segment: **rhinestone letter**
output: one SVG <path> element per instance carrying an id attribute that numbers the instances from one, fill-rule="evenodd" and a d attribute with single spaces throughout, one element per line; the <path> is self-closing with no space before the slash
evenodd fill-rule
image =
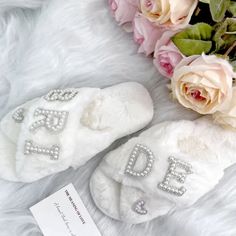
<path id="1" fill-rule="evenodd" d="M 170 163 L 166 174 L 164 180 L 160 183 L 158 184 L 158 188 L 171 194 L 177 195 L 178 196 L 182 196 L 187 190 L 183 186 L 179 188 L 174 186 L 170 185 L 170 180 L 173 179 L 181 183 L 184 183 L 187 176 L 188 175 L 193 173 L 192 170 L 192 166 L 188 163 L 181 160 L 177 159 L 173 157 L 169 157 L 168 159 L 169 163 Z M 176 169 L 179 168 L 180 168 L 184 170 L 184 172 L 177 172 Z"/>
<path id="2" fill-rule="evenodd" d="M 53 145 L 53 146 L 49 148 L 45 147 L 39 147 L 38 145 L 34 145 L 32 141 L 28 140 L 25 141 L 24 154 L 26 155 L 30 155 L 34 153 L 37 154 L 47 155 L 51 157 L 49 158 L 52 160 L 58 160 L 59 158 L 60 147 L 57 145 Z"/>
<path id="3" fill-rule="evenodd" d="M 55 132 L 57 132 L 63 130 L 66 122 L 67 120 L 68 112 L 64 111 L 48 110 L 43 109 L 41 108 L 37 108 L 35 111 L 34 116 L 44 116 L 44 118 L 35 122 L 30 126 L 30 130 L 33 131 L 41 127 L 44 127 L 50 131 Z"/>
<path id="4" fill-rule="evenodd" d="M 132 176 L 143 177 L 148 175 L 151 171 L 153 164 L 155 158 L 151 150 L 145 146 L 140 144 L 136 144 L 130 156 L 124 173 Z M 146 164 L 142 171 L 136 171 L 134 170 L 135 164 L 137 161 L 137 160 L 141 153 L 145 154 L 146 158 Z"/>
<path id="5" fill-rule="evenodd" d="M 50 102 L 55 101 L 68 101 L 74 98 L 78 93 L 79 92 L 75 89 L 63 89 L 65 90 L 58 89 L 54 89 L 56 90 L 51 90 L 48 94 L 44 96 L 44 99 Z"/>
<path id="6" fill-rule="evenodd" d="M 12 118 L 16 121 L 14 122 L 21 123 L 22 123 L 24 119 L 24 115 L 25 109 L 23 108 L 19 108 L 13 113 Z"/>
<path id="7" fill-rule="evenodd" d="M 137 213 L 141 215 L 146 215 L 148 211 L 145 209 L 144 204 L 145 206 L 145 201 L 143 200 L 138 200 L 137 203 L 136 201 L 132 207 L 133 210 Z"/>

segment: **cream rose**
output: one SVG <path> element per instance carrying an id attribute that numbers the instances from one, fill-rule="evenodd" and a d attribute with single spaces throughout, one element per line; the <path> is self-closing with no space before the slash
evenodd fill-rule
<path id="1" fill-rule="evenodd" d="M 221 111 L 227 108 L 231 102 L 232 94 L 232 85 L 233 77 L 235 77 L 232 67 L 226 60 L 219 58 L 213 55 L 211 56 L 201 55 L 203 56 L 195 56 L 184 58 L 176 67 L 173 76 L 171 80 L 171 84 L 173 95 L 182 105 L 195 111 L 201 114 L 211 114 L 217 111 Z"/>
<path id="2" fill-rule="evenodd" d="M 236 129 L 236 87 L 233 87 L 233 93 L 230 105 L 229 105 L 228 109 L 225 110 L 220 112 L 217 112 L 213 114 L 213 119 L 214 117 L 215 122 L 221 124 L 223 126 L 230 128 Z"/>
<path id="3" fill-rule="evenodd" d="M 188 24 L 196 7 L 198 3 L 198 0 L 145 0 L 141 0 L 141 10 L 144 16 L 150 20 L 152 22 L 154 22 L 159 25 L 171 26 L 175 26 L 180 25 L 184 27 Z"/>

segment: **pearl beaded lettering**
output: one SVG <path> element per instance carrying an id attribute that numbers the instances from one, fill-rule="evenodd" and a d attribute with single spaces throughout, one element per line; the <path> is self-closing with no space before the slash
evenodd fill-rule
<path id="1" fill-rule="evenodd" d="M 30 127 L 30 131 L 34 131 L 41 127 L 45 127 L 48 131 L 55 132 L 61 131 L 64 129 L 69 113 L 65 111 L 50 110 L 41 108 L 37 108 L 34 113 L 34 117 L 42 116 L 43 118 L 34 122 Z M 32 153 L 46 155 L 50 156 L 50 160 L 59 160 L 59 155 L 60 149 L 59 145 L 54 145 L 49 148 L 47 147 L 41 147 L 32 143 L 34 142 L 30 140 L 25 140 L 24 153 L 26 155 L 34 154 Z M 44 98 L 47 102 L 59 101 L 63 102 L 68 101 L 74 98 L 78 93 L 77 89 L 68 89 L 60 90 L 62 89 L 57 89 L 49 92 Z M 20 108 L 13 114 L 12 118 L 17 122 L 21 122 L 24 118 L 23 114 L 24 110 Z"/>
<path id="2" fill-rule="evenodd" d="M 170 185 L 170 180 L 174 178 L 177 181 L 181 183 L 184 183 L 187 175 L 192 174 L 192 166 L 188 163 L 173 157 L 169 157 L 168 159 L 169 163 L 170 163 L 166 174 L 163 181 L 162 182 L 158 184 L 158 188 L 169 193 L 177 196 L 181 196 L 187 191 L 186 188 L 182 186 L 183 187 L 178 188 L 172 185 Z M 177 172 L 176 170 L 177 168 L 181 168 L 184 169 L 185 172 Z"/>
<path id="3" fill-rule="evenodd" d="M 52 160 L 57 160 L 59 159 L 60 147 L 57 145 L 53 145 L 53 146 L 49 148 L 45 147 L 41 147 L 37 145 L 33 144 L 34 143 L 30 140 L 26 140 L 25 143 L 24 154 L 26 155 L 30 155 L 34 153 L 37 154 L 47 155 L 51 157 L 49 158 Z"/>
<path id="4" fill-rule="evenodd" d="M 63 101 L 68 101 L 72 99 L 78 94 L 78 90 L 76 89 L 63 89 L 65 90 L 59 89 L 54 89 L 56 90 L 51 90 L 45 97 L 44 95 L 44 99 L 49 102 L 58 101 L 65 102 Z"/>
<path id="5" fill-rule="evenodd" d="M 40 120 L 36 121 L 30 126 L 30 130 L 33 131 L 41 127 L 45 127 L 48 130 L 52 132 L 56 132 L 61 131 L 64 129 L 67 119 L 69 113 L 65 111 L 48 110 L 40 108 L 37 108 L 34 113 L 34 115 L 35 117 L 40 116 L 44 116 L 44 118 Z"/>
<path id="6" fill-rule="evenodd" d="M 187 190 L 186 188 L 182 186 L 180 187 L 176 187 L 170 184 L 171 179 L 174 179 L 180 183 L 184 183 L 188 174 L 193 174 L 192 167 L 190 164 L 186 162 L 171 156 L 168 159 L 169 164 L 168 169 L 163 181 L 162 182 L 158 184 L 158 188 L 168 193 L 178 196 L 182 196 Z M 145 146 L 140 144 L 136 144 L 129 158 L 128 163 L 125 170 L 125 174 L 128 174 L 137 177 L 146 176 L 151 170 L 153 164 L 154 156 L 150 149 L 149 149 Z M 145 169 L 147 172 L 144 173 L 143 171 L 139 172 L 133 170 L 133 169 L 138 158 L 141 152 L 144 152 L 147 156 L 147 165 Z M 132 206 L 132 210 L 138 214 L 142 215 L 146 215 L 148 212 L 145 208 L 145 201 L 141 199 L 141 200 L 136 201 Z M 177 171 L 177 169 L 182 169 L 185 171 L 183 172 Z M 151 169 L 146 170 L 147 167 L 151 167 L 149 168 Z M 151 164 L 152 165 L 148 165 L 148 163 Z"/>
<path id="7" fill-rule="evenodd" d="M 126 174 L 137 177 L 144 177 L 148 175 L 151 172 L 155 157 L 150 149 L 144 145 L 138 144 L 136 144 L 131 154 L 130 155 L 125 171 L 125 175 Z M 144 166 L 143 170 L 139 171 L 134 170 L 135 164 L 137 161 L 137 160 L 141 153 L 145 154 L 146 158 L 147 158 L 145 168 Z"/>

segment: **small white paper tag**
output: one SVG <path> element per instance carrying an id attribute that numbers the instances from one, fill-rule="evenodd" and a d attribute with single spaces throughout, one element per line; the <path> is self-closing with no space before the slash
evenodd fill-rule
<path id="1" fill-rule="evenodd" d="M 53 194 L 38 203 L 30 208 L 30 210 L 32 213 L 44 235 L 45 236 L 101 236 L 94 222 L 90 216 L 82 201 L 74 187 L 73 184 L 69 184 Z"/>

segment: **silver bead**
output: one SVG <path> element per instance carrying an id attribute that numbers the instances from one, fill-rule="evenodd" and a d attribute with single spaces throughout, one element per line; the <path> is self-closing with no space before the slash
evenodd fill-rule
<path id="1" fill-rule="evenodd" d="M 137 201 L 133 204 L 132 209 L 134 211 L 138 214 L 143 215 L 145 215 L 149 212 L 145 209 L 144 204 L 145 206 L 145 201 L 143 200 L 139 200 Z"/>
<path id="2" fill-rule="evenodd" d="M 187 190 L 187 189 L 183 187 L 183 186 L 179 188 L 172 185 L 170 185 L 170 180 L 173 179 L 181 183 L 184 183 L 187 176 L 188 175 L 193 173 L 192 170 L 192 166 L 188 163 L 173 157 L 169 157 L 168 159 L 169 163 L 170 163 L 166 174 L 163 181 L 162 182 L 158 184 L 158 188 L 171 194 L 178 196 L 182 196 Z M 181 168 L 186 172 L 178 172 L 177 173 L 176 168 Z"/>
<path id="3" fill-rule="evenodd" d="M 54 89 L 56 90 L 51 90 L 48 94 L 44 96 L 44 99 L 49 102 L 58 101 L 65 102 L 71 100 L 78 94 L 78 90 L 76 89 Z"/>
<path id="4" fill-rule="evenodd" d="M 23 108 L 19 108 L 12 114 L 12 118 L 16 121 L 14 122 L 21 123 L 22 123 L 24 119 L 24 115 L 25 109 Z"/>
<path id="5" fill-rule="evenodd" d="M 125 174 L 126 174 L 137 177 L 144 177 L 148 175 L 151 171 L 153 166 L 153 163 L 155 158 L 151 150 L 147 147 L 141 144 L 136 144 L 131 153 L 125 169 Z M 142 153 L 145 155 L 146 159 L 146 164 L 144 168 L 140 171 L 138 171 L 134 170 L 135 166 L 135 164 L 140 156 L 141 152 Z"/>
<path id="6" fill-rule="evenodd" d="M 34 122 L 30 127 L 30 131 L 34 131 L 37 129 L 41 127 L 45 127 L 48 130 L 52 132 L 58 132 L 63 130 L 67 121 L 67 118 L 69 113 L 64 111 L 48 110 L 41 108 L 37 108 L 34 113 L 34 117 L 41 116 L 45 117 L 40 120 Z"/>
<path id="7" fill-rule="evenodd" d="M 26 140 L 25 143 L 24 149 L 24 153 L 25 155 L 38 154 L 50 156 L 50 159 L 53 160 L 57 160 L 59 159 L 59 155 L 60 147 L 57 145 L 53 145 L 53 146 L 49 148 L 45 147 L 40 147 L 35 144 L 32 143 L 34 142 L 30 140 Z"/>

